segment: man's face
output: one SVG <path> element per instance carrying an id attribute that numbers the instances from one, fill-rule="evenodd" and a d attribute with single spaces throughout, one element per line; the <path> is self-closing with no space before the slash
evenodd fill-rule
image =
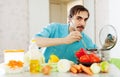
<path id="1" fill-rule="evenodd" d="M 71 20 L 73 24 L 72 24 L 74 28 L 75 32 L 76 31 L 82 32 L 84 30 L 86 23 L 86 22 L 88 18 L 88 12 L 84 11 L 82 11 L 78 13 L 71 18 Z"/>

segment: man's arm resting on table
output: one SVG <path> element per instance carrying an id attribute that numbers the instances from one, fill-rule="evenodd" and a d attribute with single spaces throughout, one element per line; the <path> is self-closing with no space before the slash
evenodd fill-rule
<path id="1" fill-rule="evenodd" d="M 54 46 L 62 44 L 67 44 L 65 38 L 49 38 L 37 37 L 36 39 L 35 37 L 36 43 L 39 47 L 45 47 Z"/>
<path id="2" fill-rule="evenodd" d="M 35 38 L 36 42 L 36 43 L 39 47 L 43 47 L 54 46 L 62 44 L 70 44 L 76 41 L 78 41 L 83 37 L 81 35 L 78 31 L 74 31 L 72 32 L 67 36 L 63 38 L 51 38 L 37 37 Z"/>

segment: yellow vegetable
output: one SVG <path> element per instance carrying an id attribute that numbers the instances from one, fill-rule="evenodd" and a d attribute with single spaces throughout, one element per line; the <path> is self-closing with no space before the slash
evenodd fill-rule
<path id="1" fill-rule="evenodd" d="M 51 57 L 50 58 L 48 62 L 49 63 L 55 63 L 59 61 L 59 60 L 58 56 L 57 56 L 53 54 L 49 56 Z"/>

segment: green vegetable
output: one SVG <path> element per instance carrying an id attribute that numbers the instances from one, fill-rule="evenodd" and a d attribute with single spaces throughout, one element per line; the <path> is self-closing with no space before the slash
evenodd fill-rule
<path id="1" fill-rule="evenodd" d="M 104 61 L 100 63 L 101 71 L 102 72 L 108 72 L 109 68 L 109 63 L 106 61 Z"/>
<path id="2" fill-rule="evenodd" d="M 57 72 L 57 63 L 50 63 L 48 64 L 52 67 L 51 72 Z"/>

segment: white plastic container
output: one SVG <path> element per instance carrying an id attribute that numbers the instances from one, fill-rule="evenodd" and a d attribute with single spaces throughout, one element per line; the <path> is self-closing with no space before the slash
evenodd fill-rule
<path id="1" fill-rule="evenodd" d="M 20 73 L 24 71 L 24 59 L 23 61 L 24 57 L 24 50 L 4 50 L 4 57 L 5 71 L 7 73 Z"/>

